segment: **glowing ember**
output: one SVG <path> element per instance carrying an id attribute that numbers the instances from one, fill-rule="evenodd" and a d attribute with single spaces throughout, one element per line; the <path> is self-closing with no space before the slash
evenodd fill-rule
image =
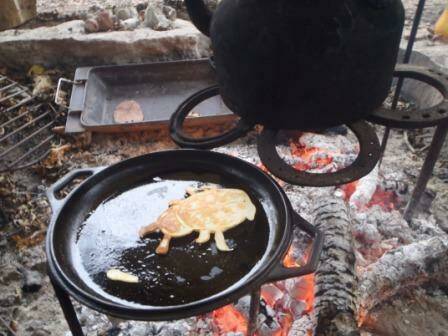
<path id="1" fill-rule="evenodd" d="M 378 186 L 373 196 L 367 206 L 368 207 L 370 207 L 374 205 L 378 205 L 385 211 L 391 211 L 395 209 L 395 204 L 397 204 L 398 200 L 397 196 L 394 192 L 390 191 L 385 191 L 383 190 L 379 187 Z"/>
<path id="2" fill-rule="evenodd" d="M 294 289 L 291 294 L 293 294 L 294 299 L 306 302 L 306 307 L 305 312 L 308 312 L 312 310 L 314 302 L 314 274 L 308 274 L 297 279 Z M 300 265 L 293 256 L 293 249 L 291 245 L 283 261 L 284 267 L 295 267 Z M 306 254 L 305 260 L 303 260 L 303 263 L 306 262 L 307 257 L 311 251 L 309 249 Z"/>
<path id="3" fill-rule="evenodd" d="M 297 300 L 304 301 L 306 304 L 305 312 L 309 312 L 312 310 L 314 302 L 314 274 L 310 274 L 301 277 L 296 286 L 294 293 L 295 293 L 294 298 Z"/>
<path id="4" fill-rule="evenodd" d="M 226 333 L 233 332 L 240 332 L 246 334 L 248 325 L 246 318 L 232 305 L 228 305 L 214 311 L 212 314 L 214 323 L 218 329 L 218 333 L 215 333 L 215 336 L 225 335 Z"/>
<path id="5" fill-rule="evenodd" d="M 321 149 L 316 147 L 308 148 L 292 140 L 290 140 L 289 144 L 292 155 L 301 159 L 301 160 L 293 165 L 294 168 L 298 170 L 304 171 L 312 169 L 323 168 L 333 162 L 333 157 Z"/>
<path id="6" fill-rule="evenodd" d="M 299 265 L 293 255 L 294 251 L 293 245 L 291 245 L 288 250 L 283 260 L 283 265 L 288 268 L 299 266 Z"/>
<path id="7" fill-rule="evenodd" d="M 349 200 L 352 195 L 356 190 L 357 184 L 358 186 L 358 181 L 354 181 L 354 182 L 349 183 L 341 186 L 340 189 L 344 191 L 344 198 L 347 202 Z"/>
<path id="8" fill-rule="evenodd" d="M 293 318 L 290 314 L 286 314 L 282 319 L 281 324 L 281 328 L 276 331 L 273 335 L 274 336 L 288 336 L 289 329 L 291 328 L 293 322 Z"/>

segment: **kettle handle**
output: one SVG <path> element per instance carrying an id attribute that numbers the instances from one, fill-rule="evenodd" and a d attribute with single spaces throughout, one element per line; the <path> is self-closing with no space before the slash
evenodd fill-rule
<path id="1" fill-rule="evenodd" d="M 207 36 L 210 36 L 210 27 L 211 19 L 213 14 L 204 2 L 204 0 L 185 0 L 185 3 L 187 11 L 191 20 L 198 30 Z"/>

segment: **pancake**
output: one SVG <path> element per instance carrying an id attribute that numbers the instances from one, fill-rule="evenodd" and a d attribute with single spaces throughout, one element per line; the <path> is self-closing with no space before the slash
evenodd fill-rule
<path id="1" fill-rule="evenodd" d="M 183 200 L 172 201 L 170 207 L 160 215 L 157 221 L 145 227 L 141 228 L 139 233 L 141 237 L 155 231 L 161 231 L 164 235 L 162 240 L 156 250 L 158 254 L 168 254 L 170 238 L 175 237 L 179 237 L 187 235 L 194 231 L 200 232 L 196 242 L 201 244 L 208 241 L 213 233 L 218 249 L 222 251 L 230 251 L 223 234 L 227 230 L 232 228 L 242 223 L 246 220 L 254 220 L 256 211 L 256 207 L 252 202 L 247 194 L 243 190 L 222 188 L 224 189 L 209 188 L 205 190 L 188 190 L 191 196 Z"/>

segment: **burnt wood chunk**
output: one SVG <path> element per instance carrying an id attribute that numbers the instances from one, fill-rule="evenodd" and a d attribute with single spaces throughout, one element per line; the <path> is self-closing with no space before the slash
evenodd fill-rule
<path id="1" fill-rule="evenodd" d="M 350 216 L 345 202 L 341 199 L 333 197 L 324 197 L 317 201 L 314 212 L 315 218 L 314 223 L 324 234 L 324 244 L 320 263 L 315 274 L 315 301 L 314 305 L 315 323 L 313 336 L 355 336 L 360 335 L 357 327 L 356 316 L 356 303 L 355 292 L 357 283 L 354 269 L 355 265 L 355 258 L 352 241 Z"/>
<path id="2" fill-rule="evenodd" d="M 359 282 L 359 320 L 362 325 L 366 316 L 373 310 L 387 300 L 404 291 L 428 284 L 434 285 L 439 284 L 445 285 L 448 281 L 448 235 L 442 235 L 439 237 L 435 237 L 425 240 L 402 246 L 385 254 L 377 261 L 369 266 L 362 275 Z"/>

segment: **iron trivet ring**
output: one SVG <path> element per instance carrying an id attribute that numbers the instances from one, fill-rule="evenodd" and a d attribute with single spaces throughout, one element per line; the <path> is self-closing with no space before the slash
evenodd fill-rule
<path id="1" fill-rule="evenodd" d="M 405 79 L 413 79 L 427 84 L 433 87 L 439 91 L 443 97 L 440 103 L 431 107 L 420 109 L 415 109 L 393 110 L 383 107 L 377 109 L 366 119 L 374 123 L 394 128 L 408 129 L 423 128 L 436 126 L 442 123 L 448 122 L 448 76 L 442 72 L 429 68 L 420 66 L 405 64 L 400 64 L 396 66 L 394 76 Z"/>
<path id="2" fill-rule="evenodd" d="M 276 137 L 279 131 L 265 128 L 258 137 L 258 152 L 262 162 L 271 173 L 282 180 L 291 184 L 303 186 L 320 187 L 341 185 L 355 181 L 368 174 L 376 165 L 380 157 L 380 146 L 378 138 L 373 128 L 369 124 L 364 121 L 358 121 L 347 125 L 358 138 L 360 149 L 359 154 L 353 163 L 349 166 L 335 172 L 329 173 L 310 173 L 297 170 L 285 162 L 280 156 L 276 149 Z"/>
<path id="3" fill-rule="evenodd" d="M 241 119 L 237 123 L 235 127 L 224 133 L 216 136 L 197 138 L 189 136 L 182 131 L 183 124 L 186 118 L 192 109 L 205 100 L 219 94 L 219 86 L 212 86 L 199 91 L 188 98 L 180 105 L 170 119 L 170 134 L 173 141 L 181 147 L 204 149 L 209 149 L 221 146 L 229 143 L 245 135 L 248 131 L 252 129 L 254 125 L 249 125 Z"/>

